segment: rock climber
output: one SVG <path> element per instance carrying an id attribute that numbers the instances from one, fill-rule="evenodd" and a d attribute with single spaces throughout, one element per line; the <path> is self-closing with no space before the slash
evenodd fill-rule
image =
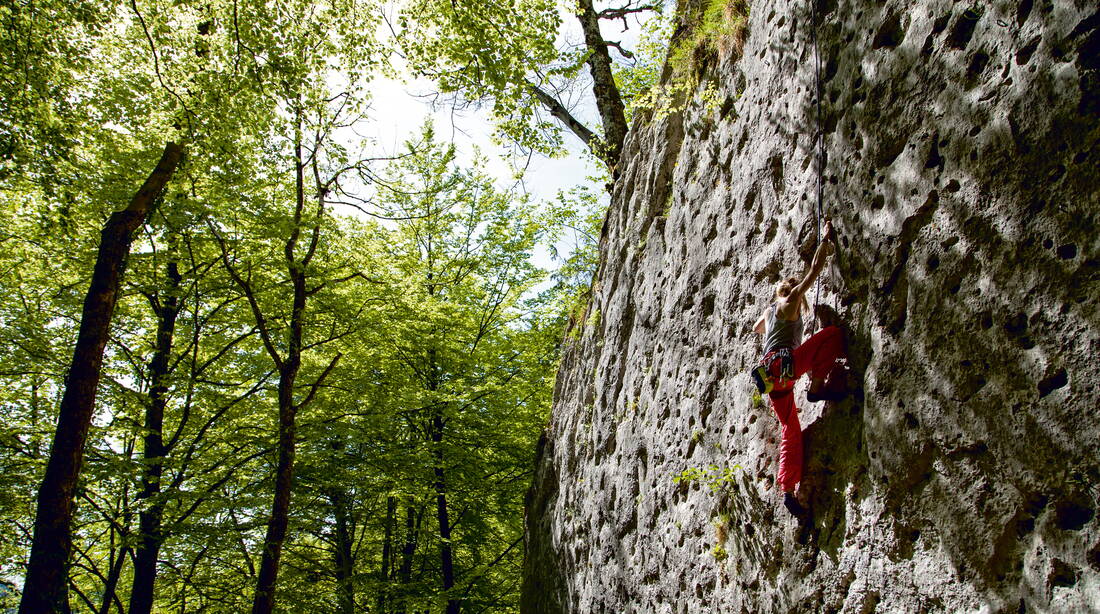
<path id="1" fill-rule="evenodd" d="M 803 342 L 802 314 L 810 312 L 805 296 L 823 269 L 832 249 L 833 231 L 830 220 L 825 222 L 823 239 L 817 247 L 810 267 L 800 278 L 792 277 L 779 281 L 775 291 L 776 298 L 755 325 L 753 330 L 763 336 L 763 358 L 752 374 L 760 394 L 769 394 L 771 406 L 782 425 L 778 482 L 785 496 L 785 503 L 791 508 L 795 489 L 802 477 L 803 455 L 802 435 L 793 393 L 794 384 L 805 372 L 810 374 L 811 382 L 807 397 L 810 402 L 838 400 L 845 395 L 826 385 L 826 380 L 844 352 L 843 330 L 833 325 L 827 326 Z"/>

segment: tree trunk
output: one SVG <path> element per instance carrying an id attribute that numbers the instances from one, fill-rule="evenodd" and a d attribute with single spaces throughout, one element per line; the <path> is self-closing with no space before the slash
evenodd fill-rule
<path id="1" fill-rule="evenodd" d="M 408 585 L 411 581 L 411 575 L 414 557 L 417 546 L 417 537 L 419 530 L 419 524 L 416 511 L 411 497 L 406 509 L 405 540 L 402 551 L 402 560 L 398 575 L 402 588 L 397 610 L 398 614 L 406 614 L 408 606 Z"/>
<path id="2" fill-rule="evenodd" d="M 381 565 L 379 576 L 381 587 L 378 594 L 377 611 L 381 614 L 386 612 L 388 592 L 391 577 L 393 532 L 396 514 L 396 496 L 387 496 L 387 509 L 384 530 L 384 538 Z"/>
<path id="3" fill-rule="evenodd" d="M 59 410 L 58 420 L 44 477 L 38 492 L 33 541 L 19 610 L 20 614 L 41 614 L 49 612 L 69 613 L 67 569 L 72 546 L 71 524 L 75 489 L 82 464 L 85 444 L 93 412 L 105 345 L 108 341 L 110 324 L 118 296 L 121 277 L 134 232 L 144 221 L 151 207 L 173 174 L 182 156 L 182 147 L 169 141 L 155 168 L 125 210 L 113 213 L 102 230 L 101 241 L 89 289 L 84 302 L 79 332 Z"/>
<path id="4" fill-rule="evenodd" d="M 593 90 L 597 107 L 601 117 L 605 142 L 605 152 L 596 152 L 607 164 L 613 178 L 618 175 L 618 164 L 628 127 L 626 122 L 623 102 L 613 76 L 611 60 L 607 44 L 600 31 L 600 20 L 591 0 L 577 0 L 577 16 L 582 28 L 589 53 L 588 63 L 593 80 Z"/>
<path id="5" fill-rule="evenodd" d="M 434 474 L 435 478 L 434 486 L 437 500 L 437 517 L 439 526 L 441 567 L 443 588 L 448 595 L 446 614 L 458 614 L 460 602 L 451 593 L 455 583 L 455 579 L 451 541 L 451 533 L 447 503 L 447 495 L 443 465 L 444 458 L 442 449 L 443 429 L 442 411 L 438 409 L 433 418 L 431 431 L 435 458 Z"/>
<path id="6" fill-rule="evenodd" d="M 278 389 L 279 411 L 278 461 L 276 473 L 274 497 L 266 533 L 252 612 L 256 614 L 271 614 L 274 604 L 274 595 L 282 546 L 286 536 L 288 525 L 295 453 L 296 409 L 292 399 L 293 386 L 300 364 L 296 356 L 288 359 L 280 373 Z M 301 299 L 304 305 L 304 293 Z"/>
<path id="7" fill-rule="evenodd" d="M 166 265 L 168 286 L 160 305 L 156 305 L 158 320 L 155 351 L 150 364 L 151 393 L 144 424 L 144 447 L 143 454 L 145 465 L 141 491 L 138 498 L 139 502 L 148 502 L 159 494 L 165 454 L 162 429 L 168 389 L 167 379 L 176 322 L 180 309 L 178 293 L 182 280 L 174 255 Z M 163 501 L 155 500 L 141 506 L 139 540 L 135 554 L 134 573 L 128 614 L 151 614 L 158 556 L 163 539 L 162 531 Z"/>
<path id="8" fill-rule="evenodd" d="M 120 578 L 123 566 L 129 555 L 129 547 L 122 547 L 119 552 L 118 556 L 111 564 L 104 587 L 99 614 L 109 614 L 111 602 L 115 602 L 120 611 L 122 607 L 121 603 L 116 595 L 117 586 Z"/>
<path id="9" fill-rule="evenodd" d="M 305 167 L 301 141 L 301 112 L 298 111 L 295 141 L 296 167 L 295 171 L 296 203 L 294 222 L 290 236 L 284 245 L 284 253 L 293 294 L 289 324 L 286 359 L 281 359 L 270 341 L 269 331 L 263 330 L 265 343 L 279 371 L 278 398 L 279 421 L 278 456 L 273 502 L 266 533 L 252 610 L 253 614 L 270 614 L 274 606 L 274 596 L 282 547 L 287 533 L 293 478 L 295 451 L 296 414 L 299 408 L 293 399 L 294 384 L 300 369 L 304 318 L 307 297 L 306 270 L 317 243 L 321 221 L 320 209 L 312 232 L 312 241 L 307 255 L 298 260 L 295 253 L 303 223 L 302 216 L 305 205 L 304 176 Z M 263 326 L 258 305 L 249 287 L 250 301 L 257 315 L 257 325 Z"/>
<path id="10" fill-rule="evenodd" d="M 336 544 L 335 557 L 335 574 L 337 586 L 337 613 L 342 614 L 353 614 L 355 609 L 354 586 L 352 579 L 354 568 L 354 563 L 352 550 L 353 530 L 351 526 L 349 498 L 346 490 L 343 486 L 330 489 L 328 496 L 333 507 L 335 523 L 335 540 Z"/>

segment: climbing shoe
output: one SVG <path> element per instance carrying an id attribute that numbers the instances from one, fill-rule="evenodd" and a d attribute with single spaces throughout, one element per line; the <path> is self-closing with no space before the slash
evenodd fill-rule
<path id="1" fill-rule="evenodd" d="M 847 384 L 848 376 L 848 371 L 842 364 L 836 363 L 832 368 L 827 378 L 818 392 L 807 392 L 807 401 L 812 402 L 825 401 L 838 402 L 848 397 L 848 388 Z"/>
<path id="2" fill-rule="evenodd" d="M 783 492 L 783 505 L 792 515 L 800 519 L 806 515 L 807 510 L 797 498 L 793 492 Z"/>
<path id="3" fill-rule="evenodd" d="M 753 379 L 759 393 L 762 395 L 770 393 L 774 389 L 774 384 L 768 373 L 767 369 L 763 364 L 753 369 L 752 373 Z"/>

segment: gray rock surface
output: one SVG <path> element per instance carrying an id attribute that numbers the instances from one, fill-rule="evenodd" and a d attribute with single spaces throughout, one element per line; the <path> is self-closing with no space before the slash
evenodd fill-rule
<path id="1" fill-rule="evenodd" d="M 841 246 L 823 277 L 819 302 L 836 307 L 848 325 L 853 398 L 835 405 L 807 404 L 802 383 L 797 395 L 807 448 L 805 492 L 810 514 L 800 520 L 783 507 L 775 485 L 780 427 L 766 402 L 755 401 L 748 369 L 759 356 L 759 338 L 751 331 L 780 275 L 801 273 L 815 246 L 814 71 L 809 2 L 753 1 L 744 58 L 717 60 L 703 75 L 719 92 L 718 105 L 697 97 L 665 118 L 641 118 L 631 130 L 606 222 L 590 314 L 569 343 L 529 498 L 525 613 L 874 612 L 1100 612 L 1100 392 L 1100 233 L 1100 15 L 1095 0 L 927 1 L 822 0 L 818 5 L 824 86 L 825 202 Z M 705 474 L 698 480 L 674 479 L 692 468 Z"/>

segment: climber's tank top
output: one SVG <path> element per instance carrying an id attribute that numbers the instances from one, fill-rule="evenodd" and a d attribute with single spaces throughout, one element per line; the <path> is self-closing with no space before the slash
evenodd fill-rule
<path id="1" fill-rule="evenodd" d="M 764 356 L 773 350 L 785 347 L 792 349 L 800 345 L 803 333 L 803 325 L 801 317 L 793 321 L 784 320 L 777 317 L 777 304 L 773 303 L 772 308 L 765 313 L 765 332 L 763 346 Z"/>

